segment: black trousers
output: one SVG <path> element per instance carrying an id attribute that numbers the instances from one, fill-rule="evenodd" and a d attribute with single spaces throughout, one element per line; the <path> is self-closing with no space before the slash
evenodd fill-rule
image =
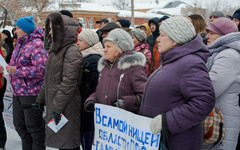
<path id="1" fill-rule="evenodd" d="M 45 123 L 43 117 L 43 109 L 34 109 L 22 110 L 21 105 L 24 104 L 31 104 L 36 102 L 36 96 L 13 96 L 13 120 L 15 128 L 20 137 L 22 141 L 22 150 L 44 150 L 46 149 L 44 145 L 45 137 Z"/>
<path id="2" fill-rule="evenodd" d="M 74 149 L 58 149 L 61 150 L 80 150 L 80 147 L 78 147 Z"/>
<path id="3" fill-rule="evenodd" d="M 1 111 L 0 113 L 0 148 L 4 148 L 6 143 L 7 138 L 6 133 L 6 131 L 3 118 L 2 113 Z"/>
<path id="4" fill-rule="evenodd" d="M 4 148 L 6 143 L 7 138 L 6 134 L 6 130 L 4 122 L 2 113 L 3 109 L 3 99 L 6 87 L 6 81 L 5 83 L 0 90 L 0 148 Z"/>

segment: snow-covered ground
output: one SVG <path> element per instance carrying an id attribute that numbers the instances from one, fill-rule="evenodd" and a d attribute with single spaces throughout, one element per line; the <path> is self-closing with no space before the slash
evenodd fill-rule
<path id="1" fill-rule="evenodd" d="M 21 140 L 19 136 L 16 131 L 7 127 L 6 126 L 7 134 L 7 139 L 6 146 L 6 150 L 21 150 Z M 51 148 L 47 147 L 46 150 L 58 150 L 54 148 Z"/>

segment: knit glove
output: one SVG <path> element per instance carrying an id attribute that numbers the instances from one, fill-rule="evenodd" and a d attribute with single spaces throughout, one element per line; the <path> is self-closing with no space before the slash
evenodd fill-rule
<path id="1" fill-rule="evenodd" d="M 85 106 L 85 110 L 89 112 L 94 112 L 95 108 L 94 109 L 95 103 L 93 100 L 89 100 L 91 101 L 86 102 Z"/>
<path id="2" fill-rule="evenodd" d="M 113 103 L 113 106 L 115 106 L 119 108 L 122 108 L 123 110 L 124 106 L 125 103 L 123 99 L 118 99 L 117 101 Z"/>
<path id="3" fill-rule="evenodd" d="M 157 134 L 160 132 L 161 132 L 162 128 L 162 115 L 161 114 L 159 115 L 152 119 L 152 120 L 150 124 L 150 129 L 152 133 Z"/>
<path id="4" fill-rule="evenodd" d="M 57 112 L 52 112 L 54 120 L 56 125 L 58 125 L 59 121 L 60 123 L 61 118 L 60 114 L 56 113 Z"/>

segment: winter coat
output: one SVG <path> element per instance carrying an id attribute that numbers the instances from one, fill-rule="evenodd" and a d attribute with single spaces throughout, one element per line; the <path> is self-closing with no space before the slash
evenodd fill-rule
<path id="1" fill-rule="evenodd" d="M 209 73 L 215 92 L 216 101 L 215 105 L 218 109 L 222 111 L 224 117 L 225 127 L 225 135 L 224 139 L 221 144 L 220 144 L 212 149 L 236 150 L 236 148 L 239 132 L 240 134 L 240 103 L 239 105 L 240 99 L 239 95 L 240 93 L 240 36 L 240 32 L 232 33 L 220 37 L 213 42 L 209 47 L 210 52 L 214 53 L 214 49 L 223 49 L 215 54 L 218 54 L 213 58 L 213 62 Z"/>
<path id="2" fill-rule="evenodd" d="M 151 35 L 147 37 L 146 43 L 148 43 L 149 44 L 151 53 L 153 53 L 153 49 L 156 42 L 156 40 L 160 34 L 159 33 L 159 27 L 158 23 L 160 19 L 156 17 L 151 19 L 150 19 L 148 23 L 148 24 L 150 28 L 150 23 L 154 23 L 156 26 L 156 30 L 154 32 L 153 31 Z"/>
<path id="3" fill-rule="evenodd" d="M 206 118 L 213 108 L 215 100 L 214 96 L 214 92 L 205 63 L 209 53 L 206 46 L 202 42 L 202 38 L 198 35 L 195 39 L 183 45 L 176 47 L 161 55 L 162 57 L 162 67 L 158 68 L 149 78 L 145 89 L 140 114 L 152 118 L 160 114 L 163 114 L 162 133 L 169 133 L 165 136 L 169 138 L 168 144 L 171 150 L 201 150 L 203 139 L 202 121 Z"/>
<path id="4" fill-rule="evenodd" d="M 89 70 L 90 74 L 91 75 L 93 80 L 93 84 L 90 85 L 89 90 L 83 98 L 82 96 L 81 114 L 81 131 L 83 131 L 84 132 L 93 130 L 93 113 L 87 112 L 85 111 L 84 107 L 84 103 L 87 97 L 88 98 L 96 89 L 96 85 L 97 87 L 99 73 L 97 69 L 99 59 L 103 56 L 103 47 L 100 41 L 98 43 L 91 47 L 85 50 L 81 51 L 83 56 L 83 66 L 86 67 L 87 70 Z M 82 80 L 85 80 L 83 77 Z"/>
<path id="5" fill-rule="evenodd" d="M 51 147 L 62 149 L 72 149 L 78 147 L 80 144 L 80 114 L 81 102 L 80 93 L 77 81 L 82 71 L 82 56 L 80 51 L 76 43 L 77 38 L 78 24 L 73 18 L 63 15 L 58 12 L 53 12 L 47 16 L 45 24 L 45 39 L 44 44 L 45 48 L 49 50 L 50 54 L 47 62 L 44 80 L 44 83 L 39 94 L 37 98 L 37 102 L 46 104 L 46 123 L 53 119 L 52 113 L 55 112 L 59 114 L 63 114 L 68 120 L 68 123 L 65 125 L 56 133 L 46 125 L 46 131 L 45 144 L 46 146 Z M 52 39 L 49 34 L 50 26 L 49 28 L 50 21 L 52 24 Z"/>
<path id="6" fill-rule="evenodd" d="M 135 51 L 143 53 L 145 55 L 146 59 L 145 71 L 148 77 L 150 75 L 149 73 L 149 69 L 151 62 L 152 55 L 149 49 L 150 49 L 149 45 L 146 43 L 141 43 L 138 45 L 134 47 Z"/>
<path id="7" fill-rule="evenodd" d="M 138 114 L 144 88 L 146 83 L 147 77 L 144 68 L 146 62 L 146 58 L 142 53 L 129 51 L 130 52 L 125 52 L 118 57 L 113 64 L 108 61 L 103 58 L 100 59 L 98 65 L 98 69 L 100 73 L 97 87 L 95 92 L 87 99 L 85 103 L 90 100 L 94 100 L 97 103 L 105 104 L 107 105 L 111 105 L 119 99 L 123 99 L 125 103 L 124 105 L 124 109 Z"/>
<path id="8" fill-rule="evenodd" d="M 16 96 L 37 96 L 40 90 L 42 84 L 44 80 L 44 74 L 46 62 L 48 57 L 48 53 L 44 48 L 43 40 L 44 34 L 42 28 L 36 28 L 32 33 L 27 36 L 22 37 L 17 39 L 17 43 L 12 55 L 9 65 L 10 66 L 16 66 L 16 70 L 14 75 L 10 75 L 10 82 L 12 86 L 13 90 L 13 94 Z"/>
<path id="9" fill-rule="evenodd" d="M 158 51 L 158 47 L 159 41 L 156 41 L 155 45 L 153 49 L 153 53 L 151 62 L 150 67 L 149 74 L 151 75 L 154 71 L 158 69 L 158 68 L 161 64 L 160 56 L 160 52 Z"/>

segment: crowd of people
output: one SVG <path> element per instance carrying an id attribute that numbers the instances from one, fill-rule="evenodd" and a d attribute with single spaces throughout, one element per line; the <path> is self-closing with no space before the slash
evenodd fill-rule
<path id="1" fill-rule="evenodd" d="M 200 14 L 192 14 L 186 17 L 180 16 L 164 16 L 160 18 L 154 17 L 146 23 L 133 28 L 130 21 L 126 19 L 119 19 L 114 23 L 105 18 L 95 22 L 99 25 L 99 30 L 82 29 L 80 24 L 74 19 L 72 13 L 66 10 L 51 13 L 46 17 L 44 29 L 36 26 L 33 17 L 29 16 L 21 18 L 16 22 L 16 27 L 12 30 L 12 34 L 7 30 L 3 30 L 0 34 L 0 53 L 9 65 L 5 68 L 0 65 L 0 111 L 4 111 L 3 100 L 6 84 L 6 80 L 3 76 L 4 69 L 8 72 L 13 91 L 13 122 L 16 130 L 21 139 L 23 150 L 45 150 L 47 146 L 63 150 L 80 150 L 80 144 L 83 150 L 91 150 L 94 137 L 94 126 L 93 115 L 95 103 L 99 103 L 116 107 L 144 116 L 153 118 L 149 127 L 152 133 L 157 134 L 161 132 L 160 149 L 179 150 L 198 150 L 205 149 L 228 150 L 240 150 L 240 144 L 240 8 L 231 15 L 225 15 L 220 11 L 214 11 L 209 15 L 209 25 Z M 214 145 L 203 145 L 203 122 L 216 106 L 223 113 L 224 119 L 225 135 L 223 140 Z M 7 138 L 2 112 L 0 115 L 0 150 L 4 150 Z M 46 125 L 53 120 L 56 125 L 60 122 L 63 115 L 68 119 L 68 123 L 56 133 Z M 47 116 L 43 117 L 44 108 Z"/>

